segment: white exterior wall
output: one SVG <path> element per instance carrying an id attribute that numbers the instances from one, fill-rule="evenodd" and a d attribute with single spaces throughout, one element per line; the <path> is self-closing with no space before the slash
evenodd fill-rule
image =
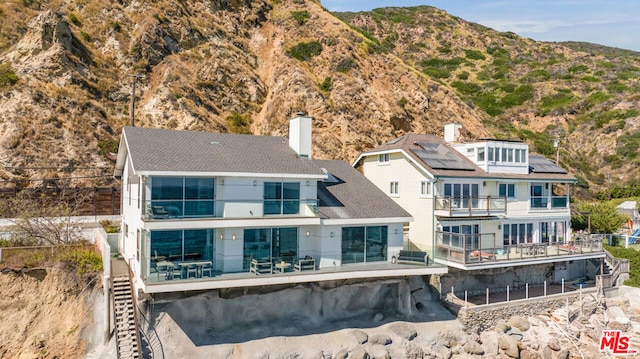
<path id="1" fill-rule="evenodd" d="M 367 178 L 414 217 L 414 221 L 409 224 L 409 243 L 425 251 L 429 251 L 433 245 L 434 223 L 434 214 L 433 199 L 434 187 L 430 186 L 430 194 L 423 197 L 420 193 L 420 181 L 427 181 L 432 182 L 433 180 L 420 172 L 415 165 L 408 161 L 402 153 L 391 153 L 389 164 L 379 164 L 377 155 L 365 156 L 362 161 L 362 171 Z M 397 196 L 389 195 L 389 185 L 390 181 L 397 181 L 399 185 L 399 192 Z"/>

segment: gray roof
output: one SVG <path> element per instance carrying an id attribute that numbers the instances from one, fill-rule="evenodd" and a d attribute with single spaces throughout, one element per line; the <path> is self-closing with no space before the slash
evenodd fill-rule
<path id="1" fill-rule="evenodd" d="M 322 170 L 310 159 L 301 157 L 289 146 L 287 137 L 277 137 L 174 130 L 144 128 L 138 127 L 124 127 L 121 141 L 127 144 L 120 147 L 120 151 L 128 151 L 135 172 L 186 172 L 280 174 L 324 176 Z M 116 172 L 122 169 L 117 167 L 124 165 L 119 161 L 116 165 Z"/>
<path id="2" fill-rule="evenodd" d="M 408 134 L 363 153 L 365 155 L 372 153 L 402 150 L 415 161 L 420 164 L 423 168 L 436 177 L 459 177 L 493 179 L 512 179 L 543 180 L 563 182 L 575 182 L 576 178 L 569 174 L 564 170 L 542 156 L 529 153 L 530 169 L 529 174 L 495 173 L 488 173 L 454 149 L 443 139 L 432 135 L 418 134 Z"/>
<path id="3" fill-rule="evenodd" d="M 330 175 L 325 181 L 319 182 L 318 189 L 319 209 L 322 214 L 328 218 L 335 219 L 362 218 L 411 218 L 410 214 L 401 207 L 347 162 L 336 160 L 314 160 L 313 162 L 318 166 L 325 169 Z"/>

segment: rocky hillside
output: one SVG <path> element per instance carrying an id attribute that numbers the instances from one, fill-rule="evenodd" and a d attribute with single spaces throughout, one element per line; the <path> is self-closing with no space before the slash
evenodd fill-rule
<path id="1" fill-rule="evenodd" d="M 112 162 L 107 155 L 116 149 L 119 131 L 130 122 L 129 110 L 134 74 L 143 75 L 137 80 L 135 114 L 136 126 L 279 135 L 287 135 L 287 119 L 300 110 L 314 117 L 314 150 L 317 157 L 353 160 L 359 153 L 410 131 L 441 134 L 444 123 L 461 122 L 473 136 L 527 139 L 540 153 L 554 157 L 553 138 L 560 138 L 561 162 L 579 176 L 582 187 L 597 190 L 612 183 L 628 184 L 638 177 L 638 146 L 640 139 L 638 112 L 640 60 L 636 53 L 611 51 L 586 45 L 542 43 L 472 24 L 430 7 L 378 9 L 367 13 L 329 13 L 315 0 L 119 1 L 115 2 L 54 0 L 40 2 L 10 0 L 0 5 L 0 149 L 1 177 L 5 186 L 41 186 L 43 177 L 57 179 L 46 183 L 109 185 Z"/>

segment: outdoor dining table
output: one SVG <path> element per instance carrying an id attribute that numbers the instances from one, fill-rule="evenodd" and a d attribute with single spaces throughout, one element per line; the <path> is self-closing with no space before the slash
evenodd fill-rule
<path id="1" fill-rule="evenodd" d="M 195 265 L 196 267 L 196 277 L 201 279 L 202 275 L 202 270 L 203 266 L 207 265 L 212 265 L 212 261 L 185 261 L 183 262 L 179 262 L 178 264 L 180 267 L 180 275 L 181 279 L 185 279 L 184 278 L 183 274 L 188 274 L 186 271 L 189 266 Z"/>

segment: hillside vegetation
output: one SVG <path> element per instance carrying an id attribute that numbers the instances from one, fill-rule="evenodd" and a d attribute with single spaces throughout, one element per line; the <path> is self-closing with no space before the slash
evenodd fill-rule
<path id="1" fill-rule="evenodd" d="M 53 0 L 40 2 L 10 0 L 0 5 L 0 73 L 1 177 L 5 186 L 84 185 L 111 185 L 111 163 L 107 154 L 116 151 L 120 129 L 129 123 L 132 74 L 145 75 L 137 83 L 135 115 L 136 126 L 277 135 L 287 135 L 287 120 L 300 110 L 314 117 L 314 152 L 316 157 L 352 160 L 361 152 L 408 132 L 442 134 L 443 124 L 455 121 L 463 124 L 473 138 L 497 137 L 529 141 L 534 150 L 554 159 L 553 138 L 560 138 L 560 161 L 577 176 L 585 195 L 616 185 L 632 185 L 638 182 L 640 134 L 638 115 L 640 58 L 637 53 L 582 43 L 542 43 L 468 22 L 431 7 L 388 8 L 359 13 L 330 13 L 314 0 L 246 0 L 119 2 Z"/>

